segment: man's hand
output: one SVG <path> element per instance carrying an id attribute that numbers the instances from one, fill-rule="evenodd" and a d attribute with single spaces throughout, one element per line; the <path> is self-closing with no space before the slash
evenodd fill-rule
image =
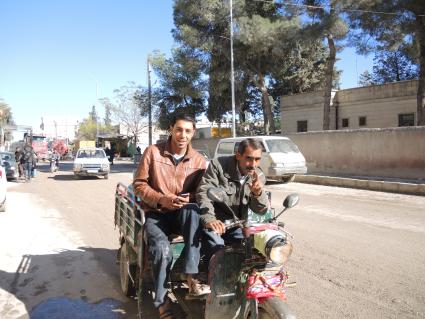
<path id="1" fill-rule="evenodd" d="M 183 205 L 183 200 L 186 200 L 185 198 L 174 195 L 169 194 L 161 197 L 158 203 L 162 206 L 160 207 L 170 210 L 175 210 L 180 209 Z M 187 197 L 187 202 L 188 202 L 188 198 Z"/>
<path id="2" fill-rule="evenodd" d="M 258 177 L 258 175 L 256 171 L 254 170 L 253 174 L 251 175 L 252 179 L 250 183 L 248 185 L 252 194 L 255 196 L 257 196 L 261 195 L 263 186 Z"/>
<path id="3" fill-rule="evenodd" d="M 219 235 L 220 235 L 224 234 L 226 230 L 225 228 L 225 224 L 219 220 L 213 220 L 215 221 L 208 222 L 205 226 L 205 228 L 213 230 L 213 231 Z"/>

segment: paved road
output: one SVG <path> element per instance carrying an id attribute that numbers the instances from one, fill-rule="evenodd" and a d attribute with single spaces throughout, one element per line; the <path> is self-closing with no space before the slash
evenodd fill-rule
<path id="1" fill-rule="evenodd" d="M 425 318 L 425 197 L 395 194 L 304 184 L 292 183 L 288 185 L 272 185 L 268 187 L 273 191 L 273 205 L 277 208 L 285 193 L 298 192 L 302 198 L 299 206 L 289 211 L 283 219 L 287 224 L 287 230 L 295 236 L 295 247 L 292 259 L 288 266 L 298 283 L 296 288 L 289 291 L 289 303 L 299 318 Z"/>
<path id="2" fill-rule="evenodd" d="M 301 199 L 300 205 L 285 213 L 282 218 L 287 224 L 287 230 L 295 236 L 295 249 L 288 267 L 299 285 L 289 290 L 289 304 L 299 318 L 425 318 L 425 222 L 425 197 L 392 194 L 305 184 L 292 183 L 288 185 L 273 184 L 266 186 L 273 192 L 273 206 L 279 208 L 284 196 L 291 192 L 299 192 Z M 63 309 L 60 318 L 67 318 L 64 309 L 71 307 L 87 314 L 92 312 L 92 318 L 136 318 L 136 303 L 123 297 L 120 293 L 118 271 L 115 261 L 118 234 L 113 225 L 114 189 L 117 181 L 130 182 L 132 167 L 130 163 L 118 162 L 108 180 L 94 178 L 73 180 L 70 163 L 63 165 L 60 172 L 53 174 L 47 172 L 47 166 L 40 167 L 41 173 L 30 183 L 19 184 L 10 183 L 7 212 L 0 215 L 0 318 L 26 318 L 28 312 L 32 312 L 32 318 L 53 318 L 45 313 Z"/>

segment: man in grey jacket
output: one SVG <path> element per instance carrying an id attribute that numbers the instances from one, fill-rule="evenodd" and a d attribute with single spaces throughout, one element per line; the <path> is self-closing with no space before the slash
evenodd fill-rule
<path id="1" fill-rule="evenodd" d="M 228 244 L 239 241 L 243 238 L 241 228 L 233 228 L 226 231 L 225 224 L 227 220 L 232 221 L 232 215 L 224 205 L 218 203 L 214 203 L 207 197 L 207 190 L 212 187 L 218 187 L 224 190 L 227 195 L 225 199 L 226 203 L 234 212 L 238 218 L 245 219 L 248 213 L 248 207 L 256 213 L 261 214 L 266 213 L 268 206 L 268 198 L 263 189 L 266 181 L 265 176 L 259 166 L 263 147 L 260 140 L 249 138 L 240 143 L 237 151 L 235 155 L 223 157 L 212 160 L 203 177 L 198 187 L 196 198 L 201 210 L 201 221 L 204 227 L 204 244 L 207 260 L 218 250 Z"/>

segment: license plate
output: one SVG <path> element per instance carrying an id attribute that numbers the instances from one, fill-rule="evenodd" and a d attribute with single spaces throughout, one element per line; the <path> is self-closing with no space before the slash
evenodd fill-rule
<path id="1" fill-rule="evenodd" d="M 98 173 L 98 170 L 87 170 L 87 173 Z"/>

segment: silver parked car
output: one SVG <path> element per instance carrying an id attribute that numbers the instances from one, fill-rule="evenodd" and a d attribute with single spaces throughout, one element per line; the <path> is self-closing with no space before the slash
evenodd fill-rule
<path id="1" fill-rule="evenodd" d="M 266 176 L 267 180 L 275 180 L 287 183 L 293 180 L 296 174 L 306 174 L 307 168 L 305 158 L 296 145 L 288 137 L 280 136 L 245 136 L 247 137 L 225 138 L 219 140 L 215 151 L 214 158 L 235 154 L 241 141 L 248 138 L 254 138 L 261 141 L 263 148 L 262 158 L 260 164 L 260 166 Z"/>

